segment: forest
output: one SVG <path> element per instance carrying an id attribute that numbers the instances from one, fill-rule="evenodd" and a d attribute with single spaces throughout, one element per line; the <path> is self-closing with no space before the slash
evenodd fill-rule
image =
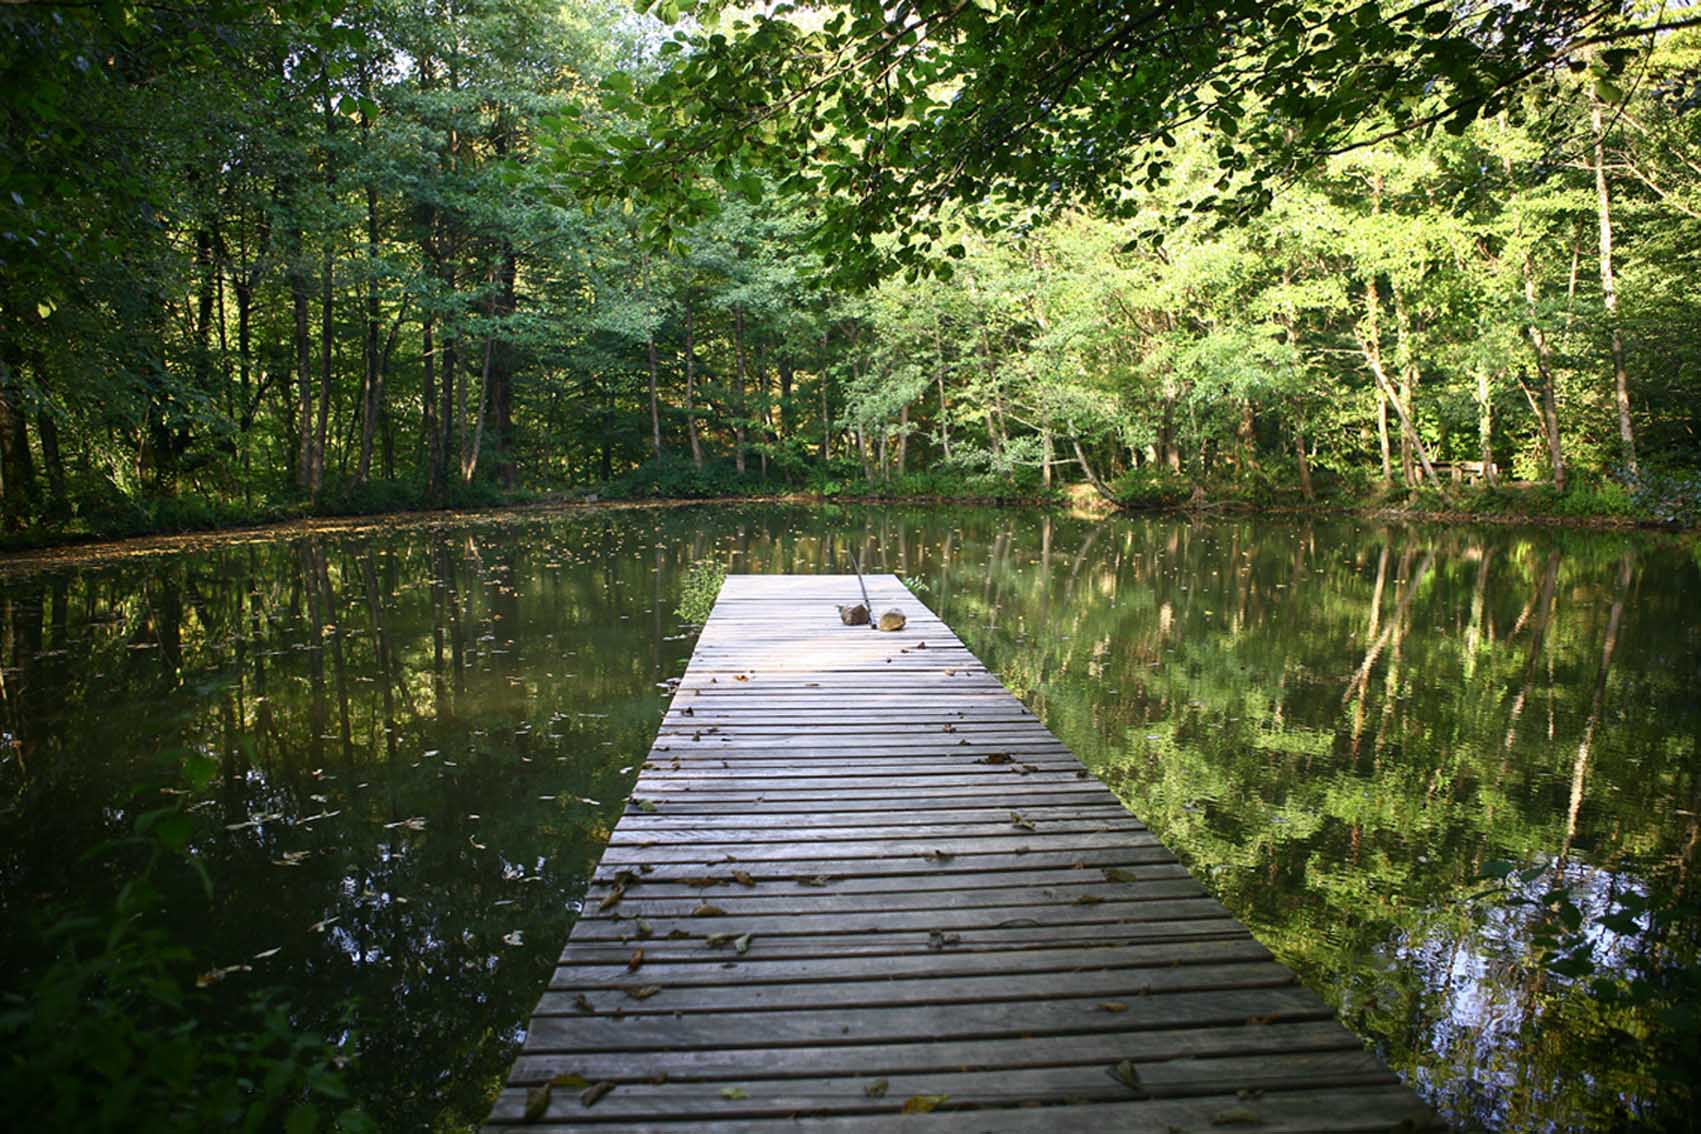
<path id="1" fill-rule="evenodd" d="M 1163 152 L 1135 179 L 1072 188 L 1064 133 L 1039 130 L 1029 148 L 982 156 L 1039 192 L 1009 193 L 992 173 L 928 207 L 856 187 L 880 123 L 834 88 L 842 114 L 807 124 L 825 143 L 805 178 L 786 144 L 726 149 L 724 122 L 661 133 L 694 98 L 737 100 L 688 70 L 758 39 L 735 9 L 638 12 L 616 5 L 403 1 L 227 3 L 196 7 L 5 5 L 5 127 L 0 159 L 0 497 L 9 538 L 190 528 L 249 518 L 493 502 L 560 495 L 699 496 L 791 492 L 1044 498 L 1076 483 L 1125 505 L 1418 501 L 1503 510 L 1693 522 L 1697 505 L 1701 244 L 1701 43 L 1691 29 L 1587 42 L 1438 130 L 1400 121 L 1399 108 L 1361 107 L 1309 158 L 1254 136 L 1265 115 L 1236 95 L 1157 127 Z M 888 229 L 845 236 L 847 209 Z M 1039 141 L 1055 146 L 1051 179 L 1034 174 Z M 897 111 L 925 126 L 925 92 Z M 1378 8 L 1341 9 L 1361 32 Z"/>

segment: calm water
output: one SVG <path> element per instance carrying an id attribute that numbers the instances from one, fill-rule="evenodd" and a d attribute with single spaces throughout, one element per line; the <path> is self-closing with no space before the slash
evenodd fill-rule
<path id="1" fill-rule="evenodd" d="M 1701 810 L 1701 572 L 1690 552 L 1664 541 L 1609 534 L 1242 520 L 1080 520 L 1014 511 L 710 507 L 606 512 L 269 543 L 0 577 L 0 898 L 3 953 L 39 965 L 41 911 L 109 907 L 129 856 L 81 857 L 165 801 L 187 809 L 190 852 L 214 883 L 210 903 L 190 870 L 159 870 L 171 933 L 192 951 L 195 972 L 247 963 L 204 992 L 209 1022 L 264 988 L 290 1003 L 297 1026 L 362 1037 L 353 1081 L 366 1108 L 393 1132 L 473 1129 L 500 1081 L 665 705 L 665 680 L 682 672 L 694 638 L 674 613 L 684 566 L 705 556 L 754 572 L 842 570 L 845 539 L 856 539 L 866 565 L 925 583 L 922 597 L 1349 1023 L 1460 1127 L 1517 1131 L 1662 1121 L 1659 1058 L 1696 1035 L 1695 1008 L 1671 982 L 1695 972 L 1697 925 L 1668 899 L 1693 894 Z M 1594 982 L 1530 963 L 1556 918 L 1487 889 L 1480 876 L 1496 860 L 1517 865 L 1513 891 L 1536 899 L 1560 881 L 1585 913 L 1579 938 L 1599 973 L 1635 978 L 1652 1003 L 1614 1003 Z M 1626 898 L 1656 897 L 1654 910 L 1598 924 Z"/>

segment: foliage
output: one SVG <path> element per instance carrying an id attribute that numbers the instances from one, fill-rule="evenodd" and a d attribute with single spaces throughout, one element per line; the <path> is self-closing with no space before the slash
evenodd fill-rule
<path id="1" fill-rule="evenodd" d="M 604 85 L 604 103 L 632 124 L 599 145 L 570 129 L 557 152 L 566 169 L 607 183 L 606 195 L 667 202 L 653 224 L 661 239 L 715 207 L 696 175 L 712 174 L 726 190 L 758 201 L 766 175 L 819 210 L 825 259 L 864 281 L 900 268 L 949 276 L 964 250 L 945 219 L 955 205 L 983 211 L 995 222 L 1020 221 L 1022 209 L 1085 201 L 1124 218 L 1152 217 L 1147 195 L 1169 183 L 1181 165 L 1203 158 L 1204 182 L 1182 207 L 1242 216 L 1268 204 L 1280 180 L 1362 140 L 1362 125 L 1411 132 L 1443 123 L 1453 133 L 1508 106 L 1522 81 L 1590 52 L 1604 84 L 1623 70 L 1647 21 L 1582 0 L 1556 0 L 1531 6 L 1274 2 L 1096 4 L 1071 0 L 1035 6 L 992 0 L 919 0 L 896 9 L 874 0 L 855 0 L 832 9 L 788 3 L 753 9 L 720 1 L 643 0 L 665 22 L 696 17 L 661 45 L 671 64 L 648 84 L 619 75 Z M 1205 154 L 1178 155 L 1184 132 L 1202 123 L 1217 139 Z"/>
<path id="2" fill-rule="evenodd" d="M 650 461 L 606 484 L 602 490 L 613 499 L 694 499 L 742 496 L 761 492 L 763 487 L 759 481 L 740 475 L 730 460 L 715 460 L 699 466 L 684 458 L 666 455 Z"/>
<path id="3" fill-rule="evenodd" d="M 280 1130 L 298 1134 L 331 1129 L 352 1133 L 376 1129 L 358 1107 L 350 1104 L 344 1069 L 354 1037 L 336 1042 L 298 1027 L 287 1004 L 270 994 L 254 993 L 230 1029 L 207 1026 L 212 996 L 198 989 L 216 981 L 220 972 L 195 977 L 196 957 L 171 930 L 158 875 L 171 862 L 182 866 L 192 822 L 178 805 L 139 814 L 132 836 L 84 855 L 84 862 L 116 866 L 128 875 L 111 905 L 95 912 L 58 906 L 36 914 L 37 947 L 48 959 L 24 974 L 0 1010 L 0 1080 L 14 1122 L 46 1128 L 160 1132 L 199 1129 Z M 140 852 L 143 862 L 134 870 L 125 859 Z"/>
<path id="4" fill-rule="evenodd" d="M 681 582 L 681 596 L 675 614 L 682 621 L 695 626 L 706 623 L 727 575 L 727 568 L 719 560 L 699 559 L 689 565 Z"/>
<path id="5" fill-rule="evenodd" d="M 1193 491 L 1193 485 L 1178 473 L 1164 467 L 1148 466 L 1129 470 L 1111 484 L 1112 491 L 1119 503 L 1130 509 L 1165 508 L 1177 507 L 1187 502 Z"/>
<path id="6" fill-rule="evenodd" d="M 1534 5 L 1131 5 L 938 3 L 840 8 L 584 4 L 220 0 L 206 5 L 1 6 L 0 271 L 0 527 L 9 543 L 199 529 L 258 519 L 493 503 L 561 492 L 700 498 L 806 488 L 825 497 L 1052 499 L 1069 483 L 1111 484 L 1134 469 L 1169 467 L 1213 500 L 1272 507 L 1425 490 L 1432 507 L 1459 509 L 1451 471 L 1487 460 L 1511 483 L 1553 482 L 1555 495 L 1510 497 L 1545 509 L 1688 523 L 1701 371 L 1701 291 L 1691 250 L 1701 239 L 1701 133 L 1687 88 L 1701 55 L 1692 30 L 1624 40 L 1641 16 L 1564 0 Z M 1568 497 L 1563 471 L 1629 488 L 1628 511 L 1606 490 Z"/>

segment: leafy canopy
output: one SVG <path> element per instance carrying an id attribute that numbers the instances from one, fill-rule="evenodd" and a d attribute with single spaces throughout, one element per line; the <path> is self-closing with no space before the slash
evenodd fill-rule
<path id="1" fill-rule="evenodd" d="M 636 0 L 637 7 L 679 27 L 656 50 L 667 66 L 647 84 L 617 73 L 604 80 L 604 100 L 627 128 L 598 138 L 575 128 L 556 150 L 564 172 L 606 198 L 653 202 L 653 234 L 665 241 L 716 207 L 704 174 L 748 198 L 761 195 L 763 178 L 812 202 L 817 235 L 830 266 L 863 280 L 895 269 L 938 271 L 963 252 L 950 235 L 953 210 L 994 226 L 1066 202 L 1088 202 L 1123 219 L 1139 217 L 1147 192 L 1168 182 L 1179 129 L 1201 123 L 1213 138 L 1217 177 L 1182 209 L 1234 217 L 1263 209 L 1280 183 L 1324 156 L 1365 142 L 1367 131 L 1460 130 L 1477 117 L 1502 110 L 1521 81 L 1563 62 L 1581 68 L 1586 53 L 1608 84 L 1634 52 L 1624 43 L 1691 20 L 1639 20 L 1621 4 L 1589 0 L 1536 0 L 1530 4 L 1295 0 L 914 0 L 768 4 L 753 10 L 716 1 Z"/>

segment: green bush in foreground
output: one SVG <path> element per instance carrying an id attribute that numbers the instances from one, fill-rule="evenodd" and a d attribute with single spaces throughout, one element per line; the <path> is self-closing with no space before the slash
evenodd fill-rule
<path id="1" fill-rule="evenodd" d="M 135 821 L 133 836 L 95 852 L 142 852 L 143 866 L 105 910 L 61 909 L 44 913 L 34 925 L 30 951 L 48 958 L 37 967 L 12 971 L 15 990 L 0 999 L 0 1093 L 15 1129 L 142 1133 L 205 1130 L 310 1134 L 319 1131 L 365 1134 L 375 1129 L 365 1114 L 349 1103 L 339 1047 L 324 1037 L 295 1029 L 287 1005 L 257 993 L 231 1025 L 214 1030 L 204 1023 L 212 997 L 199 990 L 194 956 L 167 928 L 163 899 L 153 880 L 168 861 L 184 858 L 193 821 L 174 806 L 145 813 Z"/>

